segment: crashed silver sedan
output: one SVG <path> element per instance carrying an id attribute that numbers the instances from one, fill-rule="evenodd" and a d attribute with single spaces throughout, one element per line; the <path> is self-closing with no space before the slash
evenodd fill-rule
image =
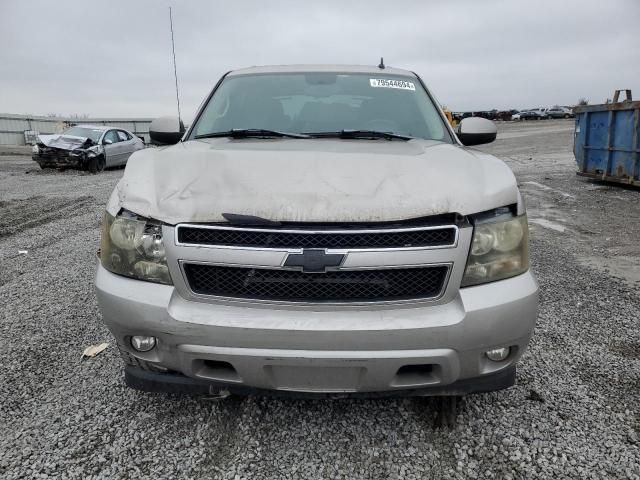
<path id="1" fill-rule="evenodd" d="M 66 129 L 62 134 L 46 135 L 39 135 L 38 140 L 32 151 L 32 159 L 38 163 L 41 168 L 59 167 L 66 168 L 77 168 L 95 173 L 100 172 L 107 168 L 125 165 L 130 155 L 137 150 L 144 148 L 144 143 L 141 139 L 125 129 L 91 125 L 78 125 Z"/>
<path id="2" fill-rule="evenodd" d="M 213 394 L 283 392 L 308 395 L 428 395 L 453 396 L 503 389 L 515 384 L 517 363 L 527 348 L 537 318 L 538 286 L 529 266 L 528 227 L 525 207 L 512 171 L 500 159 L 467 147 L 495 140 L 496 125 L 483 118 L 465 118 L 454 131 L 420 78 L 413 72 L 384 66 L 263 66 L 230 72 L 219 81 L 185 134 L 178 119 L 162 119 L 152 123 L 151 138 L 177 144 L 165 148 L 146 149 L 133 155 L 105 210 L 96 282 L 99 310 L 122 351 L 127 384 L 140 390 Z"/>

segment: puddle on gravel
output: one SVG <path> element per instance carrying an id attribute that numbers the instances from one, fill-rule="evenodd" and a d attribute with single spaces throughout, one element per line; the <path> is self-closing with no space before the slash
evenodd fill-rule
<path id="1" fill-rule="evenodd" d="M 553 230 L 562 233 L 564 233 L 566 229 L 563 225 L 543 218 L 530 218 L 527 220 L 531 223 L 539 225 L 545 228 Z"/>
<path id="2" fill-rule="evenodd" d="M 628 341 L 622 341 L 613 343 L 609 346 L 609 350 L 614 353 L 624 358 L 636 360 L 640 360 L 640 343 L 636 342 Z"/>
<path id="3" fill-rule="evenodd" d="M 526 181 L 521 183 L 523 184 L 521 185 L 531 185 L 543 190 L 557 193 L 564 197 L 569 198 L 575 199 L 575 195 L 566 192 L 558 189 L 553 188 L 541 183 L 533 181 Z"/>
<path id="4" fill-rule="evenodd" d="M 577 256 L 578 261 L 582 264 L 589 267 L 597 269 L 624 281 L 630 286 L 635 288 L 640 287 L 640 257 L 634 256 L 621 255 L 619 256 L 605 258 L 601 256 Z"/>

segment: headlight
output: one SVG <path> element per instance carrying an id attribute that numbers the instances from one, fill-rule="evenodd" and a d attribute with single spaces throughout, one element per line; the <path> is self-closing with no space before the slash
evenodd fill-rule
<path id="1" fill-rule="evenodd" d="M 32 153 L 37 154 L 39 153 L 39 148 L 37 144 L 36 144 L 32 146 Z"/>
<path id="2" fill-rule="evenodd" d="M 504 221 L 477 224 L 475 228 L 471 249 L 461 286 L 470 286 L 508 278 L 526 272 L 529 268 L 528 235 L 528 227 L 526 214 Z"/>
<path id="3" fill-rule="evenodd" d="M 89 148 L 88 151 L 88 156 L 90 157 L 94 157 L 102 153 L 103 149 L 101 145 L 96 145 L 94 146 Z"/>
<path id="4" fill-rule="evenodd" d="M 100 259 L 104 268 L 114 273 L 142 280 L 166 284 L 173 284 L 168 270 L 162 236 L 162 225 L 128 212 L 123 212 L 115 218 L 105 211 L 102 230 L 101 249 Z"/>

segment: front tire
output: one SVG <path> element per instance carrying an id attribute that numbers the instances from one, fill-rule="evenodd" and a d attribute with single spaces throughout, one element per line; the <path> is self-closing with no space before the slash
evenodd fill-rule
<path id="1" fill-rule="evenodd" d="M 95 174 L 103 171 L 105 167 L 105 158 L 101 155 L 99 156 L 95 156 L 88 159 L 86 164 L 86 168 L 90 173 Z"/>

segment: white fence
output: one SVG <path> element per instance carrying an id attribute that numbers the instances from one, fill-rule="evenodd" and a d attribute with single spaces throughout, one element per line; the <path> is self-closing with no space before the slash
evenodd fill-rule
<path id="1" fill-rule="evenodd" d="M 147 144 L 149 140 L 149 126 L 152 119 L 146 118 L 92 118 L 48 117 L 10 114 L 0 113 L 0 145 L 26 145 L 36 136 L 31 132 L 46 134 L 60 133 L 67 127 L 78 124 L 84 124 L 105 125 L 128 130 L 137 135 L 144 138 Z"/>

